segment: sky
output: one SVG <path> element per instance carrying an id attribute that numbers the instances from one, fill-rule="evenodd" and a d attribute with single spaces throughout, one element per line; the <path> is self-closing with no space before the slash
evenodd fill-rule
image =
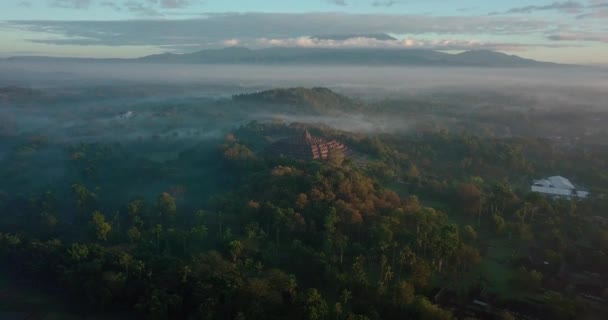
<path id="1" fill-rule="evenodd" d="M 487 49 L 544 61 L 584 64 L 608 64 L 608 0 L 573 0 L 569 1 L 523 0 L 490 1 L 486 0 L 3 0 L 0 15 L 0 57 L 27 55 L 84 57 L 114 57 L 127 58 L 167 52 L 180 53 L 232 46 L 255 48 L 276 47 L 291 47 L 429 49 L 458 52 L 466 50 Z"/>

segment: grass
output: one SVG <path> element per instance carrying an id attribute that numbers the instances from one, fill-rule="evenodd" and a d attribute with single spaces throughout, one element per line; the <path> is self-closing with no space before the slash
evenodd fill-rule
<path id="1" fill-rule="evenodd" d="M 502 299 L 520 299 L 524 297 L 521 292 L 513 288 L 510 282 L 513 275 L 514 268 L 509 264 L 511 260 L 521 257 L 522 253 L 521 249 L 525 247 L 517 237 L 510 238 L 506 235 L 497 235 L 491 220 L 488 216 L 481 216 L 481 226 L 478 225 L 478 217 L 455 213 L 449 205 L 444 202 L 437 201 L 431 198 L 420 198 L 421 203 L 426 206 L 441 210 L 447 213 L 449 221 L 461 227 L 468 225 L 473 226 L 477 232 L 478 236 L 478 244 L 488 247 L 480 263 L 461 275 L 457 280 L 447 286 L 458 292 L 463 293 L 468 289 L 481 282 L 487 291 L 497 294 Z M 408 195 L 407 185 L 398 182 L 394 182 L 387 185 L 401 196 Z"/>
<path id="2" fill-rule="evenodd" d="M 475 286 L 481 283 L 486 290 L 496 294 L 502 299 L 522 299 L 522 293 L 514 289 L 510 283 L 514 270 L 509 262 L 522 256 L 521 249 L 523 246 L 517 238 L 510 239 L 509 236 L 497 235 L 489 230 L 480 230 L 478 233 L 479 238 L 478 242 L 487 248 L 482 255 L 482 259 L 480 263 L 462 274 L 457 280 L 448 285 L 452 289 L 462 294 L 466 293 L 467 289 Z M 467 221 L 466 217 L 457 217 L 456 221 L 452 221 L 461 225 L 467 224 L 476 225 L 473 221 Z"/>

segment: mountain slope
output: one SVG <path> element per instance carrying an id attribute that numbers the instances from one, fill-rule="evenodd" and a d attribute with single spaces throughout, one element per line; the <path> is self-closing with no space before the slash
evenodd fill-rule
<path id="1" fill-rule="evenodd" d="M 521 58 L 515 55 L 510 55 L 498 52 L 487 50 L 476 50 L 472 51 L 468 51 L 453 55 L 451 57 L 456 63 L 465 64 L 475 64 L 483 66 L 492 66 L 496 65 L 507 66 L 533 66 L 539 64 L 540 62 L 534 60 Z M 550 63 L 542 63 L 546 65 Z"/>
<path id="2" fill-rule="evenodd" d="M 6 60 L 13 61 L 39 61 L 50 62 L 54 61 L 121 63 L 130 62 L 168 64 L 249 64 L 272 65 L 345 65 L 398 66 L 402 65 L 425 66 L 498 67 L 549 67 L 566 66 L 557 64 L 537 61 L 487 50 L 469 51 L 457 54 L 453 54 L 427 49 L 407 49 L 361 48 L 340 49 L 322 48 L 276 47 L 255 50 L 242 47 L 231 47 L 220 49 L 211 49 L 190 53 L 180 54 L 168 53 L 152 55 L 133 59 L 108 59 L 74 58 L 32 57 L 11 57 Z"/>
<path id="3" fill-rule="evenodd" d="M 487 50 L 471 51 L 454 54 L 425 49 L 362 49 L 358 48 L 348 49 L 307 48 L 279 47 L 254 50 L 237 47 L 221 49 L 207 50 L 186 54 L 167 54 L 148 56 L 137 60 L 143 62 L 168 63 L 190 63 L 213 64 L 225 63 L 270 64 L 307 64 L 364 65 L 411 65 L 434 66 L 473 66 L 496 67 L 541 66 L 557 66 L 556 64 L 537 61 Z"/>

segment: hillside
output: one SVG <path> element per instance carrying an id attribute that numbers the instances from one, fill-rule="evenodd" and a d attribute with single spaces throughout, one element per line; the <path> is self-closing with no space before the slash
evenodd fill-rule
<path id="1" fill-rule="evenodd" d="M 353 100 L 345 96 L 338 94 L 327 88 L 315 87 L 317 88 L 307 88 L 299 87 L 297 88 L 275 89 L 255 93 L 236 95 L 232 98 L 234 102 L 239 103 L 256 104 L 263 105 L 265 109 L 271 109 L 275 111 L 303 113 L 322 114 L 340 112 L 346 112 L 360 109 L 361 103 Z"/>
<path id="2" fill-rule="evenodd" d="M 51 63 L 55 61 L 66 62 L 80 62 L 93 63 L 97 62 L 112 63 L 126 63 L 130 62 L 164 64 L 248 64 L 273 65 L 341 65 L 394 66 L 465 67 L 550 67 L 567 66 L 558 64 L 527 59 L 521 57 L 488 50 L 480 50 L 470 51 L 454 54 L 427 49 L 356 48 L 344 49 L 278 47 L 258 49 L 252 49 L 241 47 L 231 47 L 220 49 L 210 49 L 181 54 L 169 53 L 156 54 L 133 59 L 60 58 L 50 57 L 10 57 L 6 61 L 22 61 L 29 62 L 34 61 Z"/>
<path id="3" fill-rule="evenodd" d="M 538 61 L 488 50 L 477 50 L 454 54 L 427 49 L 397 49 L 375 48 L 350 48 L 346 49 L 324 48 L 277 47 L 257 49 L 251 49 L 243 47 L 231 47 L 220 49 L 210 49 L 184 54 L 167 53 L 151 55 L 133 59 L 60 58 L 50 57 L 33 57 L 21 56 L 7 58 L 7 61 L 41 61 L 50 63 L 55 61 L 68 62 L 80 62 L 93 63 L 97 62 L 112 63 L 126 63 L 130 62 L 164 64 L 238 64 L 261 65 L 355 65 L 378 66 L 425 66 L 448 67 L 552 67 L 567 66 L 558 64 Z M 324 40 L 335 40 L 333 36 L 324 36 Z"/>
<path id="4" fill-rule="evenodd" d="M 172 63 L 231 64 L 235 63 L 246 64 L 312 64 L 353 65 L 409 65 L 432 66 L 465 66 L 488 67 L 542 67 L 559 66 L 556 64 L 536 61 L 502 53 L 487 50 L 469 51 L 457 54 L 453 54 L 427 49 L 384 49 L 380 48 L 368 49 L 357 48 L 347 49 L 303 48 L 295 48 L 279 47 L 254 50 L 240 47 L 206 50 L 184 54 L 174 54 L 168 53 L 143 57 L 137 60 L 141 62 Z"/>

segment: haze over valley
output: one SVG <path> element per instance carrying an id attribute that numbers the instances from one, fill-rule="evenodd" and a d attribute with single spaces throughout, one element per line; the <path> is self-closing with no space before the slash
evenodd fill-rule
<path id="1" fill-rule="evenodd" d="M 603 319 L 608 312 L 608 93 L 607 1 L 589 0 L 538 3 L 530 1 L 328 1 L 52 0 L 7 1 L 0 17 L 0 319 L 221 319 L 372 320 L 395 319 L 482 320 Z"/>

